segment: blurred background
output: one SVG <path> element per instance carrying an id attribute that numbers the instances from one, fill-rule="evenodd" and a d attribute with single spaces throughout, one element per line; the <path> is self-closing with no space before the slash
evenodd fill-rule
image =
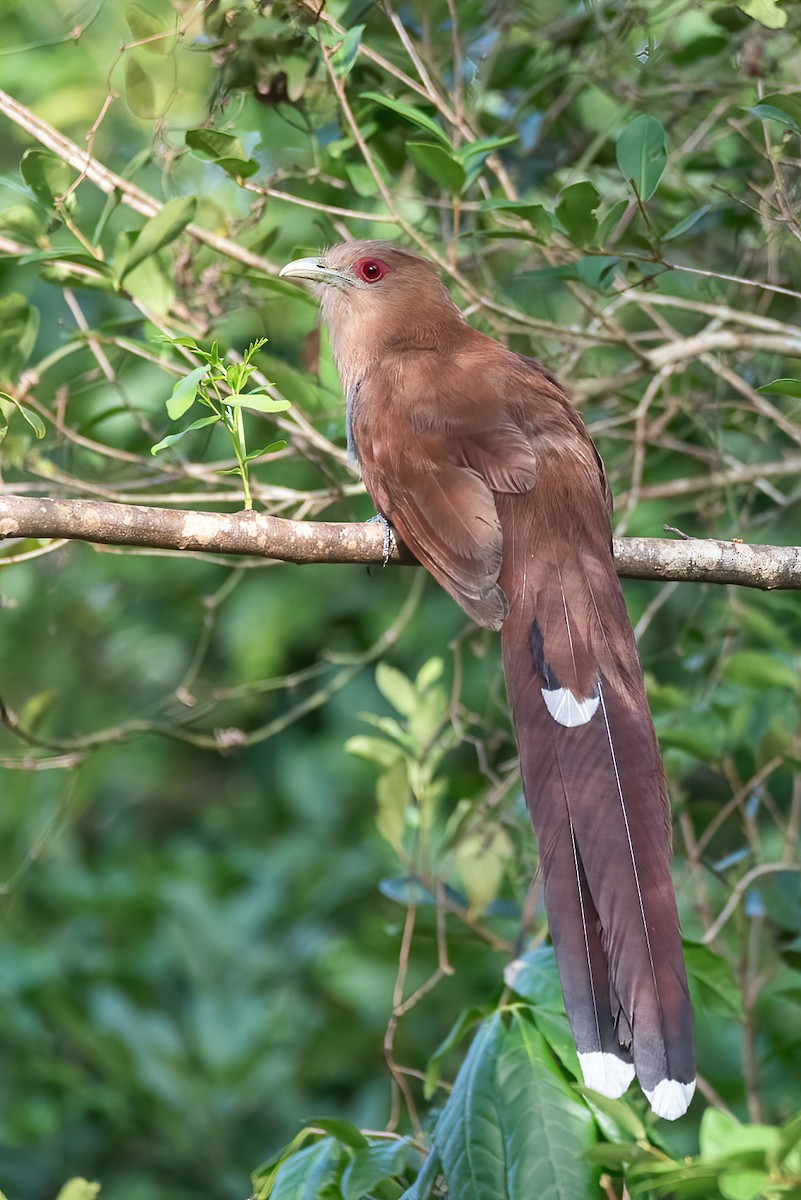
<path id="1" fill-rule="evenodd" d="M 662 536 L 665 523 L 690 535 L 788 545 L 798 542 L 801 453 L 799 143 L 801 112 L 798 12 L 767 0 L 733 3 L 414 2 L 406 4 L 54 0 L 44 7 L 4 0 L 0 60 L 0 360 L 4 491 L 229 511 L 242 507 L 242 488 L 222 425 L 197 430 L 154 457 L 150 447 L 205 411 L 171 421 L 165 406 L 177 379 L 199 361 L 175 337 L 234 356 L 263 336 L 257 367 L 292 409 L 244 416 L 250 449 L 284 438 L 288 445 L 251 462 L 255 507 L 289 517 L 360 521 L 373 510 L 345 464 L 344 404 L 314 303 L 275 276 L 288 259 L 346 236 L 400 238 L 436 256 L 470 321 L 554 369 L 572 390 L 609 467 L 620 533 Z M 344 1117 L 366 1129 L 418 1130 L 444 1102 L 443 1089 L 426 1100 L 419 1077 L 460 1013 L 496 1005 L 506 962 L 546 930 L 534 876 L 537 854 L 519 787 L 496 638 L 470 626 L 449 598 L 414 570 L 290 565 L 26 540 L 0 546 L 0 691 L 6 718 L 0 733 L 0 1186 L 11 1200 L 49 1200 L 73 1174 L 98 1180 L 113 1200 L 244 1198 L 250 1173 L 315 1117 Z M 771 1125 L 788 1120 L 799 1106 L 801 995 L 799 658 L 801 611 L 797 594 L 705 585 L 626 583 L 677 820 L 675 872 L 698 1016 L 701 1096 L 681 1126 L 653 1134 L 664 1154 L 695 1155 L 705 1106 Z M 77 147 L 115 175 L 103 191 L 96 171 L 81 177 Z M 442 966 L 449 966 L 397 1021 L 392 1009 Z M 627 128 L 641 163 L 633 188 L 619 138 Z M 174 205 L 157 226 L 147 198 Z M 433 1071 L 453 1080 L 460 1050 Z"/>

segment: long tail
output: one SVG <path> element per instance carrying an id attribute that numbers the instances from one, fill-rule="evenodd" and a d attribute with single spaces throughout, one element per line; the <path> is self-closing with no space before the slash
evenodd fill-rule
<path id="1" fill-rule="evenodd" d="M 685 1113 L 695 1088 L 693 1023 L 669 864 L 671 845 L 670 819 L 664 774 L 645 694 L 635 643 L 611 559 L 573 557 L 568 563 L 539 555 L 528 557 L 523 588 L 515 596 L 502 636 L 504 667 L 520 752 L 524 788 L 538 841 L 547 910 L 567 1009 L 586 1085 L 611 1097 L 624 1093 L 635 1072 L 654 1112 L 670 1120 Z"/>

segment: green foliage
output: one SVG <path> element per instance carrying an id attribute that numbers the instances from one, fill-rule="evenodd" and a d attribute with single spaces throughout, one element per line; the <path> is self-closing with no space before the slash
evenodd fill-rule
<path id="1" fill-rule="evenodd" d="M 247 348 L 241 360 L 228 363 L 220 356 L 216 342 L 207 353 L 190 338 L 172 338 L 170 343 L 189 351 L 191 355 L 202 360 L 202 364 L 178 381 L 166 405 L 168 415 L 174 421 L 180 419 L 197 403 L 211 410 L 212 415 L 196 419 L 181 431 L 166 436 L 150 448 L 153 455 L 177 443 L 188 433 L 220 422 L 229 435 L 237 464 L 233 470 L 221 473 L 239 473 L 243 485 L 245 509 L 253 509 L 248 464 L 253 460 L 280 450 L 287 444 L 282 440 L 274 441 L 258 450 L 248 451 L 243 415 L 244 408 L 263 413 L 283 412 L 290 407 L 289 401 L 271 396 L 264 390 L 244 391 L 257 368 L 252 360 L 268 339 L 258 339 Z"/>
<path id="2" fill-rule="evenodd" d="M 536 886 L 536 854 L 516 772 L 495 639 L 469 628 L 447 596 L 404 573 L 125 554 L 22 538 L 0 550 L 0 617 L 3 623 L 0 986 L 0 1183 L 10 1200 L 89 1197 L 242 1200 L 253 1163 L 255 1195 L 422 1200 L 430 1196 L 690 1196 L 711 1200 L 799 1194 L 801 933 L 799 869 L 801 615 L 795 595 L 693 586 L 628 586 L 677 820 L 675 869 L 706 1087 L 677 1128 L 655 1122 L 636 1089 L 611 1102 L 582 1089 Z M 196 509 L 252 507 L 281 516 L 360 520 L 372 511 L 347 466 L 343 398 L 313 299 L 276 276 L 287 260 L 346 236 L 399 238 L 433 255 L 470 320 L 565 378 L 603 454 L 617 499 L 617 531 L 797 543 L 799 490 L 799 11 L 778 1 L 574 4 L 529 0 L 507 7 L 415 0 L 403 7 L 345 3 L 149 0 L 81 7 L 5 3 L 0 198 L 0 428 L 4 490 Z"/>

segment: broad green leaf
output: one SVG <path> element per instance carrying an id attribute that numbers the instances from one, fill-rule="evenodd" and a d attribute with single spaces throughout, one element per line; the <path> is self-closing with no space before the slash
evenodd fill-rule
<path id="1" fill-rule="evenodd" d="M 524 201 L 490 200 L 482 203 L 480 210 L 490 212 L 506 212 L 529 222 L 538 236 L 538 240 L 547 240 L 553 230 L 553 217 L 543 206 Z"/>
<path id="2" fill-rule="evenodd" d="M 211 129 L 198 128 L 187 130 L 185 137 L 186 143 L 191 149 L 214 162 L 230 175 L 248 178 L 258 170 L 259 165 L 257 161 L 248 155 L 241 140 L 235 136 Z"/>
<path id="3" fill-rule="evenodd" d="M 56 1200 L 94 1200 L 99 1194 L 102 1187 L 99 1183 L 90 1181 L 80 1177 L 74 1177 L 64 1184 L 57 1194 Z"/>
<path id="4" fill-rule="evenodd" d="M 770 1181 L 765 1171 L 742 1170 L 723 1172 L 718 1177 L 718 1187 L 725 1200 L 759 1200 L 766 1195 L 766 1188 Z"/>
<path id="5" fill-rule="evenodd" d="M 733 1020 L 742 1019 L 742 994 L 731 966 L 726 959 L 716 954 L 705 944 L 684 939 L 684 956 L 690 983 L 700 988 L 702 1000 L 707 1008 Z"/>
<path id="6" fill-rule="evenodd" d="M 424 693 L 441 679 L 444 671 L 444 664 L 442 658 L 438 657 L 434 657 L 426 661 L 419 670 L 415 679 L 414 686 L 417 693 L 422 694 Z"/>
<path id="7" fill-rule="evenodd" d="M 485 1014 L 481 1009 L 473 1007 L 462 1011 L 446 1036 L 429 1059 L 426 1069 L 425 1088 L 424 1092 L 426 1099 L 430 1099 L 436 1090 L 441 1064 L 446 1055 L 462 1041 L 476 1024 Z"/>
<path id="8" fill-rule="evenodd" d="M 508 864 L 512 856 L 512 845 L 509 836 L 501 826 L 491 827 L 479 830 L 461 839 L 455 849 L 453 857 L 456 871 L 468 900 L 468 914 L 474 918 L 482 914 L 497 896 Z"/>
<path id="9" fill-rule="evenodd" d="M 541 946 L 518 957 L 508 964 L 504 970 L 504 983 L 518 995 L 536 1005 L 557 1012 L 564 1012 L 564 1004 L 554 950 L 549 946 Z"/>
<path id="10" fill-rule="evenodd" d="M 627 211 L 630 202 L 626 200 L 619 200 L 599 219 L 596 242 L 602 247 L 617 227 L 623 215 Z"/>
<path id="11" fill-rule="evenodd" d="M 250 452 L 246 456 L 246 461 L 250 461 L 255 459 L 275 453 L 280 450 L 284 449 L 288 444 L 285 439 L 278 439 L 261 448 Z"/>
<path id="12" fill-rule="evenodd" d="M 792 130 L 797 133 L 801 133 L 801 98 L 795 95 L 787 95 L 780 93 L 772 93 L 762 98 L 756 105 L 745 110 L 762 119 L 768 119 Z"/>
<path id="13" fill-rule="evenodd" d="M 787 13 L 781 8 L 776 0 L 737 0 L 737 6 L 747 15 L 756 20 L 767 28 L 774 29 L 783 28 L 787 22 Z"/>
<path id="14" fill-rule="evenodd" d="M 402 751 L 395 743 L 381 738 L 376 738 L 365 735 L 355 735 L 347 740 L 344 747 L 347 752 L 366 759 L 385 767 L 394 766 L 402 757 Z"/>
<path id="15" fill-rule="evenodd" d="M 357 1149 L 343 1172 L 341 1183 L 343 1200 L 361 1200 L 373 1194 L 373 1190 L 382 1182 L 403 1173 L 409 1160 L 413 1158 L 420 1159 L 421 1155 L 417 1148 L 410 1145 L 408 1138 L 371 1141 L 364 1149 Z"/>
<path id="16" fill-rule="evenodd" d="M 45 438 L 46 428 L 44 423 L 37 413 L 22 403 L 18 403 L 17 407 L 20 414 L 33 431 L 37 439 Z"/>
<path id="17" fill-rule="evenodd" d="M 458 152 L 459 159 L 466 169 L 473 165 L 474 160 L 478 159 L 483 160 L 494 151 L 519 140 L 517 134 L 479 139 L 460 148 Z"/>
<path id="18" fill-rule="evenodd" d="M 576 261 L 575 265 L 578 276 L 588 286 L 598 291 L 607 291 L 613 283 L 615 274 L 621 262 L 620 256 L 589 255 L 581 258 Z"/>
<path id="19" fill-rule="evenodd" d="M 170 36 L 172 30 L 164 22 L 149 11 L 134 3 L 129 3 L 125 9 L 125 18 L 135 40 L 141 44 L 139 48 L 149 53 L 164 55 L 172 52 L 175 45 L 175 36 Z"/>
<path id="20" fill-rule="evenodd" d="M 695 226 L 710 210 L 711 205 L 702 205 L 691 213 L 686 217 L 671 227 L 662 237 L 662 241 L 671 241 L 681 236 Z"/>
<path id="21" fill-rule="evenodd" d="M 358 1128 L 345 1118 L 310 1117 L 305 1119 L 304 1123 L 307 1127 L 321 1129 L 341 1143 L 354 1149 L 359 1149 L 369 1146 L 368 1140 Z"/>
<path id="22" fill-rule="evenodd" d="M 361 99 L 371 101 L 397 114 L 421 128 L 434 135 L 447 149 L 452 150 L 449 138 L 435 122 L 423 112 L 405 103 L 374 92 L 366 92 L 361 94 Z"/>
<path id="23" fill-rule="evenodd" d="M 376 826 L 379 832 L 398 854 L 402 854 L 404 836 L 406 829 L 406 812 L 413 799 L 405 762 L 401 760 L 395 763 L 391 768 L 380 775 L 376 783 L 376 797 L 377 803 Z"/>
<path id="24" fill-rule="evenodd" d="M 248 393 L 232 394 L 225 397 L 224 404 L 233 407 L 241 407 L 264 413 L 274 413 L 284 411 L 290 408 L 290 401 L 283 399 L 277 399 L 270 396 L 266 393 L 256 391 Z"/>
<path id="25" fill-rule="evenodd" d="M 125 98 L 129 108 L 134 115 L 142 119 L 151 120 L 157 116 L 157 108 L 154 87 L 150 77 L 132 52 L 126 52 L 124 60 Z"/>
<path id="26" fill-rule="evenodd" d="M 192 196 L 174 198 L 163 205 L 157 214 L 150 218 L 138 232 L 118 268 L 118 277 L 121 282 L 141 262 L 175 240 L 192 219 L 196 205 L 196 198 Z"/>
<path id="27" fill-rule="evenodd" d="M 172 274 L 163 254 L 157 253 L 147 257 L 126 273 L 123 290 L 138 301 L 150 312 L 158 316 L 167 314 L 175 299 L 175 286 Z"/>
<path id="28" fill-rule="evenodd" d="M 439 145 L 430 143 L 408 142 L 406 148 L 415 165 L 441 187 L 453 193 L 460 193 L 465 185 L 465 169 L 453 156 L 452 152 Z"/>
<path id="29" fill-rule="evenodd" d="M 55 200 L 65 194 L 76 177 L 76 172 L 59 157 L 47 150 L 37 147 L 26 151 L 21 159 L 20 170 L 23 178 L 41 204 L 47 208 L 53 208 Z"/>
<path id="30" fill-rule="evenodd" d="M 741 1162 L 750 1157 L 762 1156 L 779 1144 L 780 1135 L 777 1127 L 764 1125 L 743 1124 L 730 1114 L 714 1108 L 707 1108 L 703 1114 L 699 1134 L 699 1145 L 701 1157 L 706 1160 L 729 1160 Z"/>
<path id="31" fill-rule="evenodd" d="M 377 665 L 375 676 L 376 684 L 381 694 L 396 711 L 404 716 L 411 716 L 419 702 L 418 694 L 410 680 L 398 670 L 384 661 Z"/>
<path id="32" fill-rule="evenodd" d="M 342 1200 L 338 1182 L 347 1153 L 334 1139 L 326 1137 L 314 1145 L 306 1147 L 282 1162 L 273 1179 L 270 1200 Z"/>
<path id="33" fill-rule="evenodd" d="M 556 211 L 556 215 L 572 242 L 579 247 L 585 245 L 593 240 L 597 230 L 597 222 L 594 214 L 600 203 L 600 197 L 595 187 L 590 182 L 580 182 L 563 189 Z"/>
<path id="34" fill-rule="evenodd" d="M 20 369 L 24 366 L 33 350 L 37 338 L 40 321 L 39 310 L 29 305 L 23 294 L 11 292 L 4 296 L 0 296 L 0 381 L 13 382 Z"/>
<path id="35" fill-rule="evenodd" d="M 595 1141 L 594 1123 L 588 1109 L 578 1100 L 562 1076 L 542 1038 L 524 1012 L 518 1007 L 499 1011 L 480 1028 L 456 1080 L 450 1097 L 434 1131 L 434 1144 L 440 1156 L 449 1191 L 455 1197 L 503 1197 L 507 1200 L 531 1200 L 534 1180 L 537 1195 L 553 1200 L 596 1200 L 598 1193 L 598 1171 L 581 1156 Z"/>
<path id="36" fill-rule="evenodd" d="M 797 668 L 781 661 L 773 655 L 763 652 L 744 650 L 732 654 L 726 661 L 723 668 L 723 676 L 735 683 L 758 690 L 763 690 L 774 687 L 786 688 L 797 692 L 799 685 L 799 673 Z"/>
<path id="37" fill-rule="evenodd" d="M 344 78 L 348 75 L 357 58 L 365 26 L 363 24 L 351 27 L 346 32 L 340 45 L 332 57 L 331 62 L 334 69 L 338 75 Z"/>
<path id="38" fill-rule="evenodd" d="M 626 182 L 633 186 L 636 194 L 642 202 L 648 201 L 654 194 L 663 174 L 667 160 L 665 131 L 658 119 L 646 114 L 641 114 L 628 123 L 619 136 L 616 147 L 616 155 L 619 168 Z"/>
<path id="39" fill-rule="evenodd" d="M 155 455 L 163 449 L 173 445 L 183 438 L 187 434 L 192 431 L 211 425 L 221 420 L 218 414 L 199 419 L 192 423 L 183 430 L 177 433 L 167 436 L 151 448 L 151 454 Z"/>
<path id="40" fill-rule="evenodd" d="M 171 395 L 166 404 L 167 413 L 172 420 L 177 420 L 191 407 L 194 402 L 200 382 L 207 377 L 211 369 L 210 365 L 206 364 L 198 367 L 176 382 Z"/>
<path id="41" fill-rule="evenodd" d="M 801 399 L 801 380 L 790 378 L 779 378 L 756 389 L 759 393 L 777 394 L 799 399 Z"/>

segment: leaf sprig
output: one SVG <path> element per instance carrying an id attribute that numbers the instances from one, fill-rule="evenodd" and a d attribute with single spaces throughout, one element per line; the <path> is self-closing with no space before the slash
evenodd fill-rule
<path id="1" fill-rule="evenodd" d="M 287 444 L 283 439 L 275 440 L 257 450 L 248 450 L 245 432 L 243 408 L 262 413 L 284 412 L 290 405 L 288 401 L 274 398 L 262 389 L 246 391 L 247 386 L 257 367 L 252 360 L 268 339 L 258 339 L 249 345 L 240 361 L 226 361 L 219 352 L 218 343 L 214 342 L 208 351 L 204 350 L 191 338 L 168 339 L 171 345 L 187 348 L 201 361 L 200 365 L 176 383 L 166 405 L 168 415 L 174 421 L 180 420 L 196 403 L 211 410 L 210 415 L 197 418 L 184 428 L 165 437 L 150 449 L 154 455 L 178 442 L 189 432 L 221 422 L 230 436 L 237 466 L 220 474 L 238 474 L 242 480 L 245 510 L 253 508 L 248 464 L 253 460 L 281 449 Z"/>

